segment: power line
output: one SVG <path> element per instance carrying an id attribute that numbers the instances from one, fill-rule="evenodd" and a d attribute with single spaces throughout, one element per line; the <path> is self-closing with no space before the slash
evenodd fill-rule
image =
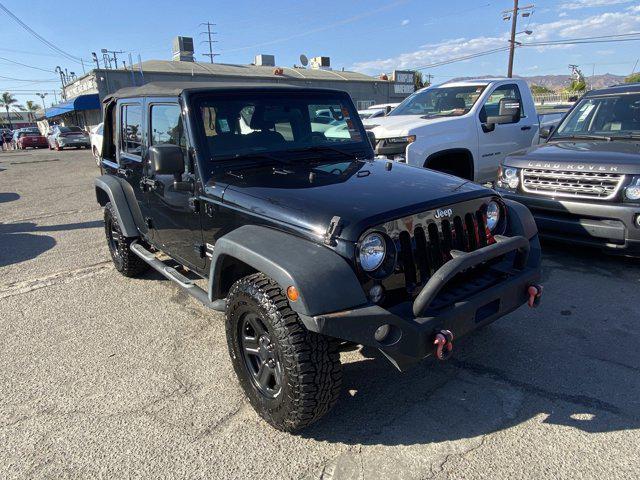
<path id="1" fill-rule="evenodd" d="M 31 82 L 37 83 L 52 82 L 57 82 L 57 80 L 50 80 L 44 79 L 38 80 L 26 79 L 14 78 L 12 77 L 0 76 L 0 79 L 16 81 Z"/>
<path id="2" fill-rule="evenodd" d="M 212 32 L 211 29 L 212 26 L 215 26 L 215 24 L 209 22 L 201 23 L 200 26 L 207 26 L 207 32 L 201 32 L 201 34 L 207 34 L 209 39 L 204 41 L 200 43 L 208 43 L 209 47 L 209 53 L 202 54 L 209 57 L 210 63 L 214 64 L 214 57 L 220 55 L 213 52 L 213 43 L 217 43 L 217 41 L 212 39 L 212 35 L 218 34 L 216 32 Z"/>
<path id="3" fill-rule="evenodd" d="M 19 62 L 18 62 L 4 57 L 0 57 L 0 60 L 14 64 L 46 72 L 50 73 L 54 73 L 54 70 L 50 69 L 46 69 L 38 67 L 33 66 Z"/>
<path id="4" fill-rule="evenodd" d="M 596 36 L 583 37 L 563 39 L 539 41 L 535 41 L 523 43 L 523 45 L 538 45 L 571 44 L 575 42 L 587 43 L 593 41 L 593 43 L 599 43 L 600 40 L 617 41 L 630 41 L 640 39 L 640 32 L 630 32 L 632 33 L 610 35 Z M 630 38 L 627 40 L 628 37 L 639 37 L 637 38 Z"/>
<path id="5" fill-rule="evenodd" d="M 39 40 L 53 50 L 59 53 L 68 59 L 84 65 L 84 60 L 69 53 L 63 50 L 51 42 L 47 40 L 35 31 L 21 20 L 9 10 L 0 2 L 0 10 L 2 10 L 20 26 L 37 39 Z"/>
<path id="6" fill-rule="evenodd" d="M 505 51 L 509 49 L 509 47 L 500 47 L 498 48 L 489 50 L 452 58 L 444 61 L 436 62 L 415 68 L 415 70 L 422 70 L 441 66 L 459 62 L 464 61 L 470 59 Z"/>

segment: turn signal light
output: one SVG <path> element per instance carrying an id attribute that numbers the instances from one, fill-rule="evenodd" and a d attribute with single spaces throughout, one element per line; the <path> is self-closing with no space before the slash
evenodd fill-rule
<path id="1" fill-rule="evenodd" d="M 296 287 L 294 286 L 289 286 L 286 291 L 288 299 L 292 302 L 293 302 L 297 301 L 299 297 L 299 293 Z"/>

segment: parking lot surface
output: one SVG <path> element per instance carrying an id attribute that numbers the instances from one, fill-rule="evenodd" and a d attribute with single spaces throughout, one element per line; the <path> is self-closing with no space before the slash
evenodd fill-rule
<path id="1" fill-rule="evenodd" d="M 372 478 L 640 478 L 640 262 L 604 256 L 596 251 L 545 245 L 543 304 L 536 311 L 522 308 L 456 345 L 453 360 L 441 364 L 429 359 L 408 373 L 400 374 L 386 361 L 365 351 L 344 353 L 344 391 L 335 409 L 317 424 L 295 436 L 274 430 L 259 418 L 242 395 L 228 357 L 222 314 L 210 312 L 154 272 L 139 279 L 127 279 L 112 269 L 92 182 L 98 171 L 88 151 L 0 152 L 0 478 L 96 478 L 154 477 L 367 479 Z"/>

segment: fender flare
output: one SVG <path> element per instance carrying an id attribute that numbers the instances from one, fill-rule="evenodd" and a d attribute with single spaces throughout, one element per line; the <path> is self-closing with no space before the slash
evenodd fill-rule
<path id="1" fill-rule="evenodd" d="M 140 233 L 137 225 L 144 224 L 132 186 L 120 179 L 111 175 L 103 175 L 94 179 L 95 190 L 97 202 L 104 207 L 108 201 L 113 205 L 116 213 L 118 223 L 123 234 L 127 237 L 139 237 Z M 135 221 L 137 216 L 138 222 Z"/>
<path id="2" fill-rule="evenodd" d="M 534 217 L 526 206 L 518 202 L 509 199 L 501 198 L 507 209 L 507 214 L 508 230 L 511 235 L 519 235 L 531 240 L 538 232 Z"/>
<path id="3" fill-rule="evenodd" d="M 352 268 L 345 259 L 327 247 L 284 232 L 263 226 L 247 225 L 238 228 L 218 239 L 215 244 L 211 260 L 209 283 L 209 297 L 212 302 L 222 297 L 220 288 L 224 262 L 231 257 L 268 276 L 278 283 L 284 292 L 290 286 L 295 286 L 299 293 L 298 300 L 290 303 L 292 309 L 303 316 L 311 316 L 339 311 L 366 304 L 367 298 Z"/>

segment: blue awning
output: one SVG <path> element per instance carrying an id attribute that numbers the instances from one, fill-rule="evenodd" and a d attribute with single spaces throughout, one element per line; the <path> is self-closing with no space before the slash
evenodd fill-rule
<path id="1" fill-rule="evenodd" d="M 45 114 L 45 118 L 51 118 L 75 111 L 92 110 L 101 108 L 98 94 L 89 94 L 87 95 L 81 95 L 71 100 L 64 102 L 58 104 L 46 109 Z"/>

